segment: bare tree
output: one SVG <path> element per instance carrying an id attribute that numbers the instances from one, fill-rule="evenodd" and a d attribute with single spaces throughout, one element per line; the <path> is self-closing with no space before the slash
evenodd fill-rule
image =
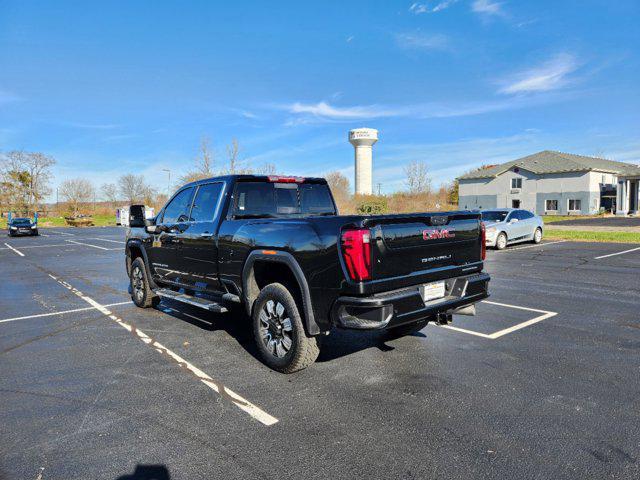
<path id="1" fill-rule="evenodd" d="M 353 206 L 353 197 L 351 194 L 350 183 L 347 177 L 343 174 L 337 171 L 333 171 L 324 176 L 330 188 L 336 204 L 340 212 L 350 211 Z"/>
<path id="2" fill-rule="evenodd" d="M 196 159 L 195 168 L 184 175 L 180 178 L 181 183 L 188 183 L 192 181 L 215 176 L 214 170 L 215 158 L 214 152 L 210 146 L 210 141 L 208 137 L 202 137 L 201 139 L 199 155 Z"/>
<path id="3" fill-rule="evenodd" d="M 334 171 L 325 175 L 325 178 L 329 186 L 334 197 L 335 198 L 347 199 L 350 195 L 350 184 L 348 178 L 344 175 L 338 171 Z"/>
<path id="4" fill-rule="evenodd" d="M 267 162 L 266 162 L 259 168 L 257 173 L 264 175 L 275 175 L 277 171 L 276 168 L 275 164 Z"/>
<path id="5" fill-rule="evenodd" d="M 37 152 L 11 151 L 5 155 L 0 168 L 0 174 L 3 184 L 7 182 L 11 183 L 10 196 L 14 198 L 12 203 L 17 203 L 25 205 L 27 209 L 37 211 L 43 198 L 51 192 L 49 185 L 51 178 L 51 168 L 55 163 L 53 157 Z"/>
<path id="6" fill-rule="evenodd" d="M 248 163 L 244 166 L 241 165 L 242 160 L 240 158 L 240 154 L 241 148 L 237 139 L 233 138 L 231 142 L 227 147 L 228 164 L 228 168 L 224 173 L 233 174 L 249 174 L 253 173 L 253 170 Z"/>
<path id="7" fill-rule="evenodd" d="M 108 183 L 101 186 L 101 190 L 103 199 L 113 205 L 117 202 L 118 198 L 118 189 L 116 185 L 112 183 Z"/>
<path id="8" fill-rule="evenodd" d="M 236 138 L 233 138 L 231 144 L 227 146 L 227 150 L 229 165 L 229 174 L 235 174 L 238 168 L 239 154 L 240 149 L 239 148 L 239 144 Z"/>
<path id="9" fill-rule="evenodd" d="M 431 180 L 428 174 L 427 166 L 423 161 L 413 160 L 403 169 L 407 178 L 405 182 L 410 193 L 412 194 L 425 193 L 431 191 Z"/>
<path id="10" fill-rule="evenodd" d="M 130 204 L 145 202 L 154 196 L 154 190 L 146 183 L 143 175 L 125 174 L 118 179 L 118 189 L 120 196 Z"/>
<path id="11" fill-rule="evenodd" d="M 82 204 L 90 203 L 93 199 L 96 191 L 90 181 L 82 178 L 77 178 L 64 181 L 59 188 L 60 193 L 62 197 L 69 205 L 75 217 L 78 213 Z"/>

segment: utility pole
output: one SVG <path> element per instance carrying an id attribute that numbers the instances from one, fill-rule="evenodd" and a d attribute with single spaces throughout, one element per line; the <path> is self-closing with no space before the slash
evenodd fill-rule
<path id="1" fill-rule="evenodd" d="M 382 195 L 381 194 L 381 183 L 377 183 L 378 191 L 378 196 Z"/>
<path id="2" fill-rule="evenodd" d="M 169 169 L 163 169 L 161 170 L 168 173 L 168 177 L 167 194 L 167 199 L 170 195 L 171 176 L 171 170 Z"/>

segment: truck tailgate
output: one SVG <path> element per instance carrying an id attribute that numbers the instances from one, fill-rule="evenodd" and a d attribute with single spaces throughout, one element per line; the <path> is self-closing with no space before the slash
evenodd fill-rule
<path id="1" fill-rule="evenodd" d="M 362 225 L 371 229 L 372 281 L 381 279 L 411 275 L 417 273 L 427 274 L 429 270 L 440 270 L 447 267 L 460 267 L 481 261 L 481 231 L 479 214 L 468 212 L 450 212 L 452 213 L 420 214 L 368 217 Z"/>

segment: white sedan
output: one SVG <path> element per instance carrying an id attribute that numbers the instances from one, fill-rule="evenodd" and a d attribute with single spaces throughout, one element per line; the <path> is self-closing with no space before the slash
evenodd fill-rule
<path id="1" fill-rule="evenodd" d="M 544 226 L 542 218 L 526 210 L 505 208 L 501 209 L 482 210 L 481 212 L 486 231 L 486 246 L 493 247 L 501 250 L 511 244 L 531 241 L 538 244 L 542 239 Z"/>

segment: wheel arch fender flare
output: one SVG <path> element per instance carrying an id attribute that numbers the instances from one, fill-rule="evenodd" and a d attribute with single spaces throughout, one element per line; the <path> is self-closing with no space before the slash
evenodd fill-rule
<path id="1" fill-rule="evenodd" d="M 127 241 L 126 247 L 125 251 L 127 259 L 131 259 L 131 251 L 132 247 L 138 249 L 141 253 L 145 267 L 146 272 L 149 283 L 152 288 L 157 288 L 157 286 L 153 280 L 150 269 L 148 257 L 145 247 L 142 241 L 138 239 L 132 239 Z M 127 271 L 128 277 L 130 274 L 130 266 L 132 262 L 127 261 Z"/>
<path id="2" fill-rule="evenodd" d="M 252 315 L 252 307 L 259 293 L 252 287 L 251 282 L 256 282 L 253 278 L 254 268 L 255 261 L 264 261 L 284 264 L 291 270 L 297 282 L 300 289 L 305 325 L 310 335 L 318 335 L 320 331 L 314 316 L 309 286 L 302 270 L 296 259 L 288 252 L 276 250 L 270 250 L 267 255 L 261 250 L 254 250 L 248 256 L 245 262 L 242 273 L 242 300 L 244 304 L 248 315 Z"/>

